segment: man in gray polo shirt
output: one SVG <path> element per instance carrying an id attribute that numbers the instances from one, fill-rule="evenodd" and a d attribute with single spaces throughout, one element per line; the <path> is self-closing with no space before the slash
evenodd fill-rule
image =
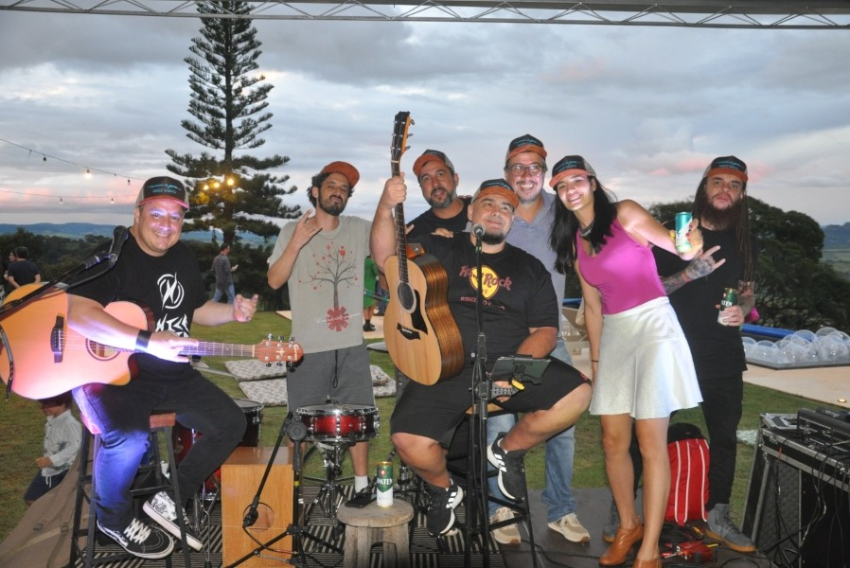
<path id="1" fill-rule="evenodd" d="M 514 224 L 507 238 L 507 242 L 531 254 L 540 260 L 549 271 L 558 299 L 562 298 L 565 287 L 565 276 L 554 269 L 555 253 L 548 244 L 553 211 L 550 207 L 556 196 L 543 190 L 547 153 L 541 140 L 527 134 L 514 139 L 509 145 L 504 168 L 505 178 L 518 195 L 520 203 L 515 213 Z M 547 519 L 549 528 L 560 533 L 571 542 L 584 543 L 590 540 L 589 532 L 581 525 L 576 514 L 576 502 L 571 493 L 575 438 L 572 427 L 546 441 L 545 464 L 546 487 L 542 496 L 547 506 Z M 492 443 L 498 433 L 509 430 L 515 418 L 510 413 L 488 418 L 488 443 Z M 492 532 L 497 541 L 503 544 L 519 544 L 520 538 L 515 525 L 508 525 Z M 561 333 L 550 356 L 572 364 L 563 339 L 564 319 L 561 315 Z M 490 503 L 491 522 L 502 521 L 513 514 L 509 508 Z M 491 481 L 491 494 L 500 496 L 498 484 Z"/>

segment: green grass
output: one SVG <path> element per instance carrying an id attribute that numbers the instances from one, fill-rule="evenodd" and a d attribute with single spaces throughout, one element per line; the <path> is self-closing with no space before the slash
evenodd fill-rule
<path id="1" fill-rule="evenodd" d="M 22 495 L 35 472 L 34 460 L 41 455 L 44 426 L 44 418 L 36 402 L 23 399 L 13 394 L 8 400 L 0 402 L 0 512 L 0 541 L 17 525 L 25 510 Z M 601 448 L 601 429 L 598 417 L 585 415 L 577 425 L 575 466 L 573 488 L 598 488 L 607 486 Z M 260 342 L 269 334 L 286 337 L 290 334 L 290 322 L 272 312 L 261 312 L 248 324 L 229 324 L 216 328 L 195 327 L 195 337 L 209 341 L 252 344 Z M 794 413 L 800 408 L 821 405 L 806 399 L 751 385 L 745 385 L 744 415 L 739 429 L 758 429 L 760 413 Z M 377 400 L 382 425 L 378 435 L 372 442 L 369 461 L 374 464 L 385 459 L 391 450 L 389 439 L 389 419 L 394 406 L 394 398 L 381 398 Z M 740 515 L 744 505 L 744 497 L 754 454 L 754 448 L 739 444 L 737 472 L 733 491 L 732 508 L 736 515 Z M 286 407 L 265 407 L 259 443 L 263 446 L 274 446 L 287 411 Z M 540 489 L 544 486 L 543 447 L 529 451 L 526 460 L 529 488 Z M 208 372 L 207 377 L 235 398 L 247 398 L 232 378 Z M 677 413 L 676 421 L 691 422 L 706 430 L 699 408 Z M 370 352 L 371 363 L 381 366 L 391 377 L 395 372 L 388 355 Z M 313 476 L 322 476 L 320 459 L 312 458 L 306 463 L 306 474 Z M 225 370 L 225 358 L 209 357 L 203 359 L 214 370 Z M 351 475 L 350 460 L 345 459 L 344 475 Z"/>

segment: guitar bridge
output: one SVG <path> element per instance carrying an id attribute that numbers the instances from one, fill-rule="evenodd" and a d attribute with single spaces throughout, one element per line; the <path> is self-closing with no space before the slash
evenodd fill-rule
<path id="1" fill-rule="evenodd" d="M 62 363 L 64 352 L 64 318 L 61 316 L 57 316 L 55 324 L 51 331 L 50 344 L 51 342 L 51 348 L 54 358 L 54 363 Z"/>

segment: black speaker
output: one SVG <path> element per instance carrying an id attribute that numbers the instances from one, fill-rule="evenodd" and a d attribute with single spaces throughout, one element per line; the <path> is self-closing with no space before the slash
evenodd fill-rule
<path id="1" fill-rule="evenodd" d="M 743 532 L 751 536 L 760 551 L 781 568 L 850 568 L 850 462 L 850 448 L 839 450 L 837 445 L 797 438 L 796 433 L 784 432 L 763 428 L 759 431 L 756 454 L 751 472 L 742 527 Z"/>

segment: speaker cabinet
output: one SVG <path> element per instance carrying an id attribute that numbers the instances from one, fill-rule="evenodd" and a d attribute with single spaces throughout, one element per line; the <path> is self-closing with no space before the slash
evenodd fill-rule
<path id="1" fill-rule="evenodd" d="M 759 431 L 756 453 L 751 472 L 742 527 L 743 532 L 751 536 L 758 548 L 775 564 L 782 567 L 809 568 L 850 568 L 850 452 L 820 442 L 796 438 L 796 432 L 780 432 L 763 428 Z"/>
<path id="2" fill-rule="evenodd" d="M 293 505 L 293 471 L 288 450 L 283 447 L 279 449 L 259 500 L 257 521 L 250 527 L 243 529 L 243 519 L 251 504 L 270 460 L 273 448 L 237 447 L 221 468 L 221 490 L 223 547 L 223 565 L 229 565 L 253 552 L 259 545 L 246 534 L 246 530 L 261 543 L 266 543 L 284 532 L 292 521 Z M 248 568 L 273 566 L 278 567 L 292 555 L 274 550 L 292 551 L 292 538 L 288 536 L 270 545 L 271 550 L 263 550 L 260 556 L 256 556 L 239 565 Z"/>

